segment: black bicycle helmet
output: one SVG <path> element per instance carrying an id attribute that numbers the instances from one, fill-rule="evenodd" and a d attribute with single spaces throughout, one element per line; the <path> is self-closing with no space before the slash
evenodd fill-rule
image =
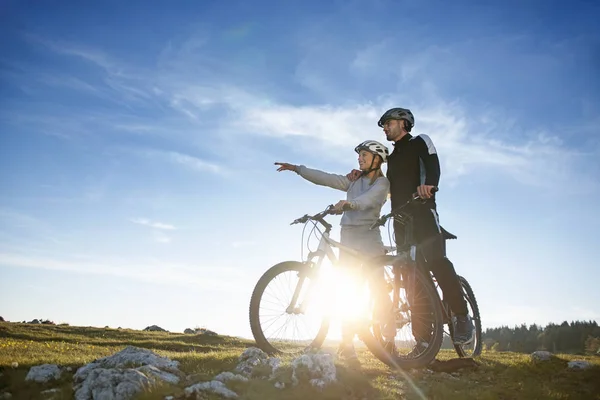
<path id="1" fill-rule="evenodd" d="M 404 120 L 408 122 L 407 131 L 411 130 L 415 123 L 413 114 L 409 109 L 399 108 L 392 108 L 385 112 L 381 117 L 378 122 L 378 127 L 383 127 L 386 121 L 391 119 L 400 120 Z"/>

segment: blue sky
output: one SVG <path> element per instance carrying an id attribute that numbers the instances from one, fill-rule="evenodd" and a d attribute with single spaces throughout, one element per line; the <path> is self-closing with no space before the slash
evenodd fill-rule
<path id="1" fill-rule="evenodd" d="M 598 282 L 600 141 L 600 31 L 594 17 L 600 14 L 598 2 L 559 3 L 554 1 L 455 2 L 379 1 L 278 2 L 206 1 L 53 2 L 3 1 L 0 10 L 0 312 L 8 321 L 41 318 L 78 325 L 143 328 L 154 323 L 174 332 L 200 325 L 224 334 L 250 336 L 247 313 L 251 291 L 262 272 L 278 261 L 300 258 L 300 226 L 289 227 L 291 220 L 341 200 L 345 194 L 310 184 L 292 173 L 275 173 L 275 160 L 300 164 L 343 174 L 357 166 L 354 146 L 365 139 L 386 139 L 375 123 L 385 110 L 394 106 L 411 108 L 416 117 L 415 134 L 426 133 L 434 140 L 442 162 L 442 176 L 438 204 L 442 225 L 460 237 L 448 247 L 457 271 L 472 283 L 480 304 L 484 327 L 600 318 Z"/>

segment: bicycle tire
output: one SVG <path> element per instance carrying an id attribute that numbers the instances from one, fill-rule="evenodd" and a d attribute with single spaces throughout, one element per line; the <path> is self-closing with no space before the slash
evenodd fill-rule
<path id="1" fill-rule="evenodd" d="M 459 357 L 475 357 L 480 355 L 482 350 L 482 333 L 480 313 L 476 299 L 472 288 L 466 279 L 462 276 L 458 276 L 461 285 L 464 293 L 465 299 L 470 305 L 473 312 L 472 319 L 475 326 L 475 343 L 472 354 L 470 355 L 466 352 L 463 345 L 454 344 L 454 347 Z M 452 325 L 450 322 L 449 326 L 452 338 L 453 334 Z"/>
<path id="2" fill-rule="evenodd" d="M 301 346 L 295 351 L 293 350 L 285 351 L 287 347 L 282 343 L 276 343 L 276 341 L 267 339 L 260 320 L 260 309 L 261 301 L 266 290 L 270 283 L 280 275 L 289 272 L 294 272 L 301 276 L 303 273 L 306 278 L 310 267 L 303 263 L 295 261 L 287 261 L 275 265 L 267 270 L 258 281 L 252 293 L 249 309 L 249 318 L 251 330 L 257 345 L 259 348 L 269 354 L 276 354 L 285 353 L 292 354 L 302 352 L 309 348 L 320 348 L 326 338 L 329 328 L 329 319 L 325 317 L 321 321 L 320 326 L 313 340 L 306 346 Z"/>
<path id="3" fill-rule="evenodd" d="M 417 356 L 413 358 L 408 358 L 403 355 L 389 353 L 384 349 L 380 333 L 377 327 L 366 327 L 359 333 L 359 337 L 365 344 L 371 353 L 381 361 L 393 368 L 405 369 L 416 368 L 420 368 L 428 365 L 434 360 L 442 345 L 444 320 L 443 313 L 441 307 L 441 301 L 430 276 L 426 275 L 419 269 L 415 269 L 414 272 L 418 280 L 422 283 L 422 287 L 425 291 L 426 296 L 430 301 L 430 311 L 432 314 L 433 325 L 431 339 L 427 348 Z"/>

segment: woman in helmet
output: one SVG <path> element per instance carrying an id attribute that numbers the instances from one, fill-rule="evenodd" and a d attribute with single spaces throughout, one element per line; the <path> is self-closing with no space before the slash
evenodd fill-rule
<path id="1" fill-rule="evenodd" d="M 389 151 L 387 147 L 376 141 L 368 140 L 357 145 L 355 150 L 358 154 L 358 163 L 362 174 L 359 179 L 352 181 L 344 175 L 332 174 L 300 165 L 278 162 L 274 164 L 280 166 L 277 171 L 294 171 L 305 179 L 315 184 L 329 187 L 346 192 L 346 199 L 338 202 L 335 207 L 338 211 L 343 213 L 340 223 L 341 227 L 340 240 L 342 244 L 358 251 L 367 256 L 377 256 L 385 254 L 384 247 L 379 229 L 371 230 L 370 227 L 380 216 L 381 209 L 387 199 L 390 185 L 388 180 L 384 175 L 381 169 L 382 164 L 387 161 Z M 348 326 L 342 325 L 342 344 L 340 348 L 340 356 L 349 359 L 357 359 L 353 344 L 354 332 Z M 355 260 L 341 251 L 340 256 L 340 264 L 348 266 Z"/>

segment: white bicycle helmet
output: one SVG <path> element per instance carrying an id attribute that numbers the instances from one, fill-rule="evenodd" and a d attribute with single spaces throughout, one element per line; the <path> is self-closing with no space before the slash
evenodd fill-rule
<path id="1" fill-rule="evenodd" d="M 376 141 L 372 140 L 368 140 L 363 142 L 356 146 L 355 150 L 358 154 L 361 150 L 365 150 L 377 155 L 381 156 L 384 163 L 387 161 L 387 157 L 389 156 L 389 152 L 388 148 L 384 145 Z"/>

